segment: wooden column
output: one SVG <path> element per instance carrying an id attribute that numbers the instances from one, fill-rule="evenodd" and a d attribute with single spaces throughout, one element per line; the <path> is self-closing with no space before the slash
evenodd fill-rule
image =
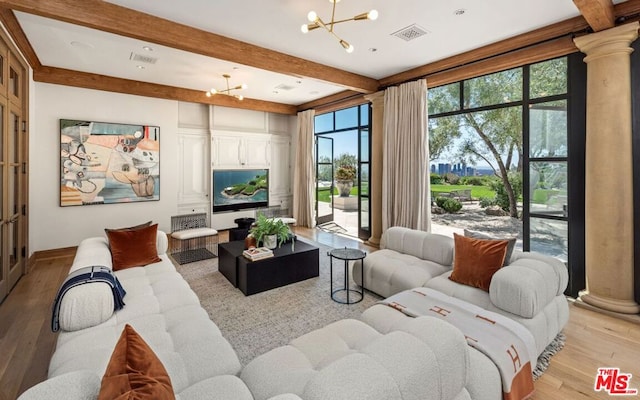
<path id="1" fill-rule="evenodd" d="M 634 240 L 633 211 L 631 86 L 630 53 L 634 50 L 629 46 L 638 36 L 639 23 L 635 22 L 574 39 L 576 46 L 587 55 L 584 60 L 587 64 L 587 89 L 585 199 L 586 252 L 585 267 L 587 288 L 580 295 L 580 299 L 590 305 L 606 310 L 620 313 L 633 314 L 640 312 L 640 306 L 634 301 Z"/>
<path id="2" fill-rule="evenodd" d="M 370 201 L 371 207 L 370 211 L 371 219 L 371 236 L 367 241 L 375 246 L 379 245 L 382 232 L 382 181 L 383 145 L 384 103 L 384 92 L 380 91 L 364 97 L 372 103 L 372 121 L 371 144 L 371 153 L 370 190 Z"/>

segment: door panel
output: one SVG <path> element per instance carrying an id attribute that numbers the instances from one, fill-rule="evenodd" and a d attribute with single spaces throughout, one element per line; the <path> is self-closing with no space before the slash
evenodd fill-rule
<path id="1" fill-rule="evenodd" d="M 333 221 L 334 218 L 333 207 L 334 176 L 333 163 L 334 156 L 333 151 L 333 139 L 316 135 L 316 224 L 319 225 L 324 223 Z"/>

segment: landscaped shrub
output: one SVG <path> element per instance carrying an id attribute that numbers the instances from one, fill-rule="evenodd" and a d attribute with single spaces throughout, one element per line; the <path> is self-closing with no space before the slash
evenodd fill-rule
<path id="1" fill-rule="evenodd" d="M 481 197 L 479 201 L 479 204 L 481 208 L 485 208 L 496 204 L 495 202 L 495 198 L 493 199 L 485 197 Z"/>
<path id="2" fill-rule="evenodd" d="M 487 183 L 487 179 L 480 176 L 466 176 L 460 178 L 460 184 L 465 185 L 481 186 L 485 186 Z"/>
<path id="3" fill-rule="evenodd" d="M 437 206 L 443 209 L 447 212 L 449 213 L 453 213 L 458 211 L 462 209 L 462 204 L 458 200 L 450 198 L 441 197 L 437 197 L 436 202 Z"/>
<path id="4" fill-rule="evenodd" d="M 496 192 L 495 204 L 500 206 L 504 211 L 509 211 L 510 207 L 508 195 L 503 184 L 502 180 L 495 180 L 490 183 L 490 188 Z M 509 173 L 508 178 L 510 182 L 514 192 L 515 198 L 518 199 L 522 196 L 522 179 L 521 174 L 517 173 Z"/>
<path id="5" fill-rule="evenodd" d="M 460 177 L 457 175 L 453 173 L 449 172 L 444 175 L 444 181 L 448 183 L 454 185 L 458 184 L 459 180 L 460 182 Z"/>
<path id="6" fill-rule="evenodd" d="M 430 176 L 430 183 L 433 184 L 442 184 L 443 182 L 443 177 L 437 174 L 433 173 L 431 173 Z"/>

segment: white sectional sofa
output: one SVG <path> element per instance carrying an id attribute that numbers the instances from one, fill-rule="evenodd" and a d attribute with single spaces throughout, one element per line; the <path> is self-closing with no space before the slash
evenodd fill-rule
<path id="1" fill-rule="evenodd" d="M 533 334 L 539 355 L 568 322 L 569 312 L 567 301 L 563 293 L 568 285 L 568 274 L 566 266 L 555 258 L 532 252 L 514 251 L 508 265 L 501 268 L 493 275 L 488 291 L 454 282 L 448 278 L 452 272 L 454 256 L 454 241 L 451 237 L 398 227 L 392 227 L 385 231 L 381 239 L 381 250 L 368 254 L 361 269 L 360 260 L 352 266 L 354 280 L 366 288 L 384 297 L 389 297 L 397 293 L 418 287 L 428 287 L 450 296 L 473 304 L 489 311 L 504 315 L 522 324 Z M 363 320 L 382 332 L 387 332 L 409 317 L 385 305 L 375 305 L 363 313 Z"/>
<path id="2" fill-rule="evenodd" d="M 110 291 L 101 284 L 90 284 L 69 295 L 62 307 L 60 322 L 62 329 L 49 368 L 49 379 L 24 392 L 20 400 L 47 399 L 97 399 L 102 377 L 125 323 L 131 325 L 148 344 L 164 366 L 170 378 L 176 399 L 252 400 L 349 399 L 362 398 L 386 400 L 392 399 L 427 398 L 437 400 L 499 400 L 500 379 L 490 361 L 467 347 L 463 335 L 451 325 L 430 317 L 423 317 L 404 322 L 382 334 L 359 320 L 343 320 L 298 338 L 289 345 L 276 349 L 256 358 L 243 369 L 233 349 L 200 305 L 197 297 L 166 256 L 167 242 L 165 233 L 158 231 L 156 245 L 161 261 L 142 267 L 134 267 L 114 272 L 126 291 L 124 309 L 110 313 L 103 311 L 114 304 L 109 302 Z M 105 238 L 89 238 L 80 243 L 71 271 L 93 264 L 111 267 L 110 246 Z"/>

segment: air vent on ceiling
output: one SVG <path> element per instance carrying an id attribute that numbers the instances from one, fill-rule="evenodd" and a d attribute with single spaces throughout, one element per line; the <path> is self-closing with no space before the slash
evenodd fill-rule
<path id="1" fill-rule="evenodd" d="M 158 59 L 157 58 L 146 55 L 139 54 L 132 52 L 130 56 L 130 60 L 136 61 L 139 62 L 151 64 L 155 64 L 156 63 Z"/>
<path id="2" fill-rule="evenodd" d="M 294 89 L 297 87 L 295 86 L 288 85 L 283 83 L 284 84 L 280 84 L 274 88 L 277 90 L 289 91 Z"/>
<path id="3" fill-rule="evenodd" d="M 427 30 L 415 24 L 409 26 L 399 30 L 390 35 L 395 36 L 406 41 L 410 41 L 417 38 L 425 35 L 429 33 Z"/>

